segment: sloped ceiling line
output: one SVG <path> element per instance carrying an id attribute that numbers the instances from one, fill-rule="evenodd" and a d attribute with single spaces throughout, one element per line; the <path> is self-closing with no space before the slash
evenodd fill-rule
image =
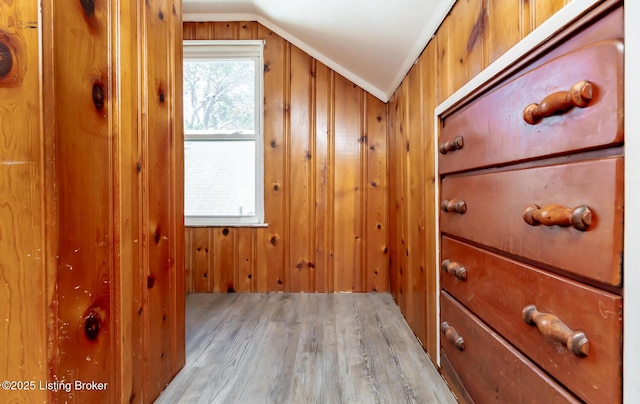
<path id="1" fill-rule="evenodd" d="M 375 85 L 362 77 L 362 74 L 346 67 L 336 59 L 314 47 L 267 18 L 262 11 L 253 4 L 244 4 L 243 10 L 251 10 L 256 12 L 249 12 L 233 13 L 229 12 L 221 13 L 185 13 L 182 19 L 186 22 L 231 21 L 256 21 L 307 53 L 311 56 L 384 102 L 389 100 L 437 30 L 440 25 L 453 6 L 456 0 L 440 0 L 437 7 L 430 15 L 425 27 L 417 37 L 411 39 L 413 45 L 408 51 L 397 71 L 384 72 L 386 84 L 382 85 Z M 375 48 L 369 52 L 378 52 Z"/>

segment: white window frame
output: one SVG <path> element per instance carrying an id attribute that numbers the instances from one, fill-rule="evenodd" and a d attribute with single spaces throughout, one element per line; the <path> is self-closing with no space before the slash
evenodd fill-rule
<path id="1" fill-rule="evenodd" d="M 264 101 L 264 73 L 263 50 L 265 41 L 259 40 L 183 40 L 183 60 L 231 59 L 235 58 L 252 59 L 256 64 L 255 73 L 256 77 L 255 106 L 256 113 L 255 122 L 255 179 L 256 183 L 255 192 L 256 214 L 252 216 L 189 216 L 185 215 L 185 226 L 192 226 L 265 226 L 264 219 Z M 184 141 L 202 140 L 223 141 L 220 135 L 212 135 L 208 138 L 199 131 L 190 131 L 185 129 Z M 224 136 L 225 140 L 238 140 L 247 139 L 247 134 Z"/>

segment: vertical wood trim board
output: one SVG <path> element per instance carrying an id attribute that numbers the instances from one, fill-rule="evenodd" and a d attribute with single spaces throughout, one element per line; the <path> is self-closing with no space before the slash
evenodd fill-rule
<path id="1" fill-rule="evenodd" d="M 265 73 L 264 77 L 265 207 L 266 228 L 186 228 L 185 247 L 189 292 L 335 292 L 389 291 L 388 261 L 386 105 L 306 54 L 257 22 L 188 22 L 183 24 L 184 39 L 264 39 Z M 223 231 L 237 234 L 238 243 L 226 243 Z M 221 260 L 217 255 L 228 257 Z"/>

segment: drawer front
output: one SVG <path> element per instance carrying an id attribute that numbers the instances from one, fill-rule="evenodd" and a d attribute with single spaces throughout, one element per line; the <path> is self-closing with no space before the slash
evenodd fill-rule
<path id="1" fill-rule="evenodd" d="M 444 212 L 441 205 L 440 223 L 442 232 L 464 238 L 601 282 L 617 286 L 621 284 L 623 205 L 623 157 L 616 157 L 568 164 L 466 176 L 448 177 L 442 180 L 441 197 L 449 212 Z M 576 219 L 578 225 L 586 223 L 582 206 L 587 207 L 591 213 L 591 224 L 584 230 L 579 230 L 571 226 L 547 225 L 554 217 L 566 220 L 568 216 Z M 525 221 L 526 210 L 541 220 Z M 454 210 L 463 204 L 467 211 L 459 214 Z M 569 208 L 566 212 L 561 212 L 561 207 Z"/>
<path id="2" fill-rule="evenodd" d="M 440 145 L 450 143 L 450 152 L 439 155 L 439 169 L 441 174 L 473 168 L 497 165 L 540 157 L 567 153 L 571 151 L 599 148 L 623 142 L 623 45 L 621 40 L 606 40 L 579 49 L 556 58 L 507 83 L 446 118 L 441 131 Z M 586 107 L 570 107 L 559 99 L 565 97 L 573 86 L 587 80 L 591 86 L 591 100 L 585 101 L 589 88 L 574 87 L 575 95 L 586 103 Z M 529 104 L 539 104 L 537 113 L 556 113 L 538 120 L 534 125 L 524 121 L 523 112 Z M 462 138 L 462 148 L 457 149 L 455 138 Z M 563 92 L 562 97 L 546 98 L 556 92 Z M 557 109 L 570 108 L 562 113 Z"/>
<path id="3" fill-rule="evenodd" d="M 496 402 L 515 403 L 556 403 L 577 402 L 577 400 L 505 341 L 447 294 L 443 292 L 441 296 L 441 321 L 454 328 L 459 336 L 464 340 L 464 350 L 460 350 L 441 333 L 441 349 L 455 371 L 457 377 L 475 402 L 480 403 Z"/>
<path id="4" fill-rule="evenodd" d="M 462 280 L 446 272 L 441 274 L 441 282 L 444 288 L 469 309 L 534 361 L 581 398 L 589 402 L 620 402 L 622 388 L 621 375 L 622 301 L 621 297 L 543 271 L 443 236 L 441 254 L 443 260 L 449 260 L 449 268 L 456 264 L 464 269 L 467 278 Z M 563 344 L 543 335 L 536 326 L 525 323 L 523 316 L 524 308 L 533 304 L 538 311 L 554 315 L 572 331 L 583 331 L 589 343 L 589 354 L 585 357 L 580 357 L 573 353 Z"/>

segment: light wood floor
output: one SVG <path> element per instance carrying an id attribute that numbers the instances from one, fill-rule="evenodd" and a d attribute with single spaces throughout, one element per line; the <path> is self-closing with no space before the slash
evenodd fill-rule
<path id="1" fill-rule="evenodd" d="M 191 294 L 187 296 L 187 364 L 160 396 L 156 403 L 428 403 L 452 403 L 456 401 L 409 328 L 389 294 Z"/>

